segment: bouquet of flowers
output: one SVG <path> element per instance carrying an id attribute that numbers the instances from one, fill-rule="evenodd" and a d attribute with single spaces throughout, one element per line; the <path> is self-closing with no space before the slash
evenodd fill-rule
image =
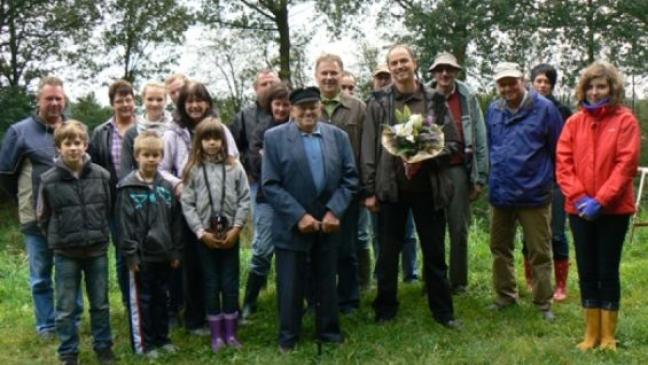
<path id="1" fill-rule="evenodd" d="M 393 126 L 385 125 L 382 132 L 382 145 L 390 154 L 401 157 L 408 164 L 416 164 L 436 156 L 441 152 L 444 146 L 444 134 L 441 127 L 434 122 L 434 117 L 430 115 L 424 118 L 421 114 L 412 114 L 409 108 L 405 106 L 403 111 L 395 110 L 396 116 L 397 124 Z"/>

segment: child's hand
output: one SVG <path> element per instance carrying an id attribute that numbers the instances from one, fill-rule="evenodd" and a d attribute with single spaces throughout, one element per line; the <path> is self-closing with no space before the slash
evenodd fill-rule
<path id="1" fill-rule="evenodd" d="M 178 198 L 180 197 L 183 190 L 184 186 L 182 182 L 179 182 L 175 187 L 174 191 L 176 198 Z"/>
<path id="2" fill-rule="evenodd" d="M 180 266 L 180 261 L 176 259 L 171 261 L 170 266 L 171 268 L 176 269 Z"/>
<path id="3" fill-rule="evenodd" d="M 224 237 L 222 248 L 231 248 L 235 245 L 240 234 L 241 228 L 242 227 L 232 227 L 226 234 L 225 239 Z"/>
<path id="4" fill-rule="evenodd" d="M 209 232 L 205 232 L 201 238 L 200 240 L 209 248 L 213 249 L 217 248 L 220 244 L 220 240 L 217 239 L 214 234 Z"/>
<path id="5" fill-rule="evenodd" d="M 136 264 L 131 265 L 129 268 L 130 271 L 135 272 L 139 272 L 140 270 L 139 268 L 139 264 L 135 263 Z"/>

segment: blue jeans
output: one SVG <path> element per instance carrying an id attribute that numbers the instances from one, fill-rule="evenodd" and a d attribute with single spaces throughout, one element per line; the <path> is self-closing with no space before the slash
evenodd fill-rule
<path id="1" fill-rule="evenodd" d="M 369 249 L 370 243 L 372 239 L 370 220 L 371 212 L 366 208 L 361 206 L 358 221 L 357 249 Z"/>
<path id="2" fill-rule="evenodd" d="M 94 257 L 74 258 L 56 254 L 54 258 L 56 294 L 56 329 L 61 343 L 58 350 L 60 358 L 76 357 L 78 353 L 79 338 L 76 322 L 77 299 L 81 286 L 81 276 L 85 276 L 85 286 L 90 305 L 91 331 L 94 339 L 93 346 L 95 351 L 110 348 L 112 344 L 110 321 L 108 293 L 108 260 L 106 254 Z"/>
<path id="3" fill-rule="evenodd" d="M 271 205 L 267 203 L 257 203 L 253 213 L 253 217 L 254 233 L 252 243 L 252 255 L 250 271 L 259 276 L 267 276 L 270 270 L 274 247 L 272 243 L 272 230 L 273 210 Z"/>
<path id="4" fill-rule="evenodd" d="M 42 333 L 55 330 L 54 302 L 52 284 L 52 275 L 53 253 L 49 248 L 45 237 L 39 234 L 28 234 L 24 235 L 29 262 L 30 272 L 30 283 L 34 305 L 36 321 L 36 328 L 39 333 Z"/>
<path id="5" fill-rule="evenodd" d="M 25 233 L 25 240 L 29 263 L 30 271 L 30 284 L 32 292 L 36 322 L 36 328 L 39 334 L 54 331 L 55 327 L 54 295 L 52 285 L 53 251 L 49 249 L 46 239 L 43 235 L 31 233 Z M 83 311 L 83 298 L 80 290 L 77 296 L 77 305 L 76 316 L 78 322 Z"/>

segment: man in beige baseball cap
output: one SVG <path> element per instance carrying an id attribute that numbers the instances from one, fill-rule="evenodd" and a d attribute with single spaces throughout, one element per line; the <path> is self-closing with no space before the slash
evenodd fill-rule
<path id="1" fill-rule="evenodd" d="M 533 302 L 546 320 L 554 320 L 554 315 L 551 309 L 553 293 L 551 276 L 552 270 L 552 256 L 550 222 L 551 210 L 551 193 L 553 185 L 556 143 L 562 127 L 562 118 L 552 102 L 534 92 L 527 91 L 524 86 L 523 75 L 517 63 L 503 62 L 495 65 L 494 76 L 500 98 L 491 103 L 486 114 L 486 121 L 489 132 L 489 154 L 491 170 L 489 178 L 489 200 L 491 208 L 490 248 L 492 253 L 495 296 L 492 309 L 500 309 L 516 304 L 519 298 L 516 283 L 513 256 L 516 227 L 518 223 L 522 226 L 530 263 L 533 271 L 534 281 L 532 290 Z"/>
<path id="2" fill-rule="evenodd" d="M 461 145 L 458 152 L 451 159 L 450 166 L 447 171 L 454 187 L 454 193 L 446 210 L 446 218 L 450 241 L 449 277 L 453 293 L 458 294 L 465 292 L 468 286 L 468 235 L 470 223 L 470 203 L 478 198 L 487 182 L 489 169 L 487 139 L 485 124 L 479 102 L 475 94 L 468 85 L 456 79 L 458 73 L 462 69 L 454 55 L 447 52 L 442 52 L 437 55 L 433 63 L 428 69 L 434 79 L 431 86 L 446 97 L 447 103 L 458 131 Z"/>

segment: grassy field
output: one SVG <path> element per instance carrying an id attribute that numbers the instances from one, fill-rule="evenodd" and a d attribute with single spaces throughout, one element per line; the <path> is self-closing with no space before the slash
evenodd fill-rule
<path id="1" fill-rule="evenodd" d="M 648 287 L 648 230 L 640 233 L 632 246 L 626 244 L 622 262 L 622 303 L 618 333 L 622 345 L 617 353 L 594 351 L 582 353 L 574 348 L 584 332 L 573 258 L 570 273 L 568 302 L 554 305 L 557 319 L 553 324 L 543 321 L 532 305 L 530 296 L 525 288 L 521 288 L 521 305 L 497 314 L 486 309 L 492 298 L 489 254 L 486 223 L 479 219 L 470 233 L 470 287 L 468 293 L 455 297 L 456 315 L 465 323 L 462 331 L 449 331 L 436 324 L 431 318 L 419 283 L 401 285 L 400 291 L 401 309 L 395 321 L 386 325 L 374 325 L 370 302 L 375 294 L 375 288 L 364 295 L 361 310 L 354 315 L 342 317 L 342 324 L 347 340 L 341 347 L 325 346 L 320 356 L 313 340 L 313 317 L 306 317 L 300 345 L 291 354 L 280 354 L 277 345 L 276 297 L 273 284 L 260 297 L 260 310 L 253 322 L 241 329 L 240 337 L 245 344 L 243 351 L 228 350 L 216 355 L 211 353 L 207 338 L 190 337 L 182 330 L 172 331 L 172 340 L 180 347 L 180 352 L 152 361 L 134 356 L 131 352 L 128 341 L 128 328 L 113 272 L 111 278 L 111 312 L 115 349 L 121 364 L 201 364 L 205 363 L 262 364 L 306 364 L 310 363 L 337 364 L 639 364 L 648 364 L 648 306 L 645 298 Z M 57 342 L 41 340 L 35 335 L 33 314 L 28 282 L 27 260 L 13 212 L 3 208 L 0 212 L 0 350 L 0 364 L 56 364 Z M 84 365 L 97 363 L 91 349 L 88 317 L 86 312 L 81 329 L 82 340 L 80 360 Z M 246 247 L 242 253 L 243 271 L 247 270 L 250 252 Z M 522 272 L 518 269 L 518 283 L 523 284 Z"/>

